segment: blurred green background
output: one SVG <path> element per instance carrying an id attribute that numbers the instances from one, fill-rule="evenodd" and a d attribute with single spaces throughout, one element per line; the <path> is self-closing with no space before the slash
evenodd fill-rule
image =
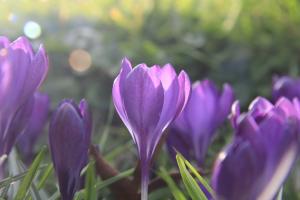
<path id="1" fill-rule="evenodd" d="M 278 74 L 299 75 L 300 51 L 300 2 L 296 0 L 142 0 L 72 0 L 38 0 L 34 1 L 24 0 L 0 0 L 0 35 L 7 35 L 12 41 L 22 34 L 30 38 L 36 47 L 41 43 L 45 44 L 50 60 L 50 68 L 47 80 L 43 85 L 42 90 L 47 92 L 51 97 L 53 106 L 57 104 L 62 98 L 87 99 L 92 106 L 96 130 L 103 131 L 106 122 L 111 109 L 111 88 L 113 80 L 119 69 L 121 59 L 126 56 L 135 64 L 144 62 L 149 65 L 171 63 L 179 70 L 183 68 L 187 71 L 193 81 L 209 77 L 221 86 L 225 81 L 233 85 L 236 95 L 245 108 L 256 95 L 270 97 L 272 81 L 272 76 Z M 290 183 L 288 190 L 300 190 L 299 179 Z M 289 192 L 288 199 L 296 199 L 296 193 Z M 120 124 L 120 120 L 115 116 L 115 123 Z M 297 169 L 295 177 L 300 177 Z"/>

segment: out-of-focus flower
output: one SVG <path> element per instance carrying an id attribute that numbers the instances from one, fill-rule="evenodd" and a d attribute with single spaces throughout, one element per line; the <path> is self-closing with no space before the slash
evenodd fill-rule
<path id="1" fill-rule="evenodd" d="M 44 79 L 47 73 L 48 67 L 48 60 L 44 48 L 41 46 L 36 54 L 34 52 L 28 40 L 24 37 L 19 38 L 13 42 L 11 42 L 5 37 L 0 37 L 0 105 L 1 103 L 0 112 L 0 156 L 8 154 L 15 143 L 18 136 L 22 131 L 26 124 L 30 116 L 33 103 L 33 95 Z"/>
<path id="2" fill-rule="evenodd" d="M 235 136 L 231 144 L 223 151 L 219 155 L 217 159 L 212 178 L 212 185 L 217 194 L 220 199 L 229 200 L 270 200 L 274 198 L 279 190 L 290 171 L 298 155 L 299 150 L 300 118 L 300 105 L 298 99 L 291 101 L 285 98 L 280 98 L 275 105 L 271 104 L 268 100 L 259 97 L 252 102 L 247 113 L 240 115 L 238 102 L 233 104 L 233 117 L 232 121 L 235 128 Z"/>
<path id="3" fill-rule="evenodd" d="M 187 74 L 183 71 L 177 76 L 176 72 L 170 64 L 166 64 L 163 68 L 155 65 L 149 69 L 146 64 L 140 64 L 133 69 L 130 62 L 126 58 L 122 60 L 121 70 L 114 82 L 113 87 L 113 100 L 117 111 L 120 117 L 128 129 L 133 139 L 136 144 L 141 162 L 141 167 L 142 179 L 141 188 L 142 200 L 147 200 L 148 176 L 151 159 L 158 143 L 164 131 L 167 127 L 184 108 L 188 99 L 190 91 L 190 82 Z"/>
<path id="4" fill-rule="evenodd" d="M 272 95 L 274 102 L 278 100 L 282 96 L 287 98 L 290 100 L 291 100 L 296 97 L 299 99 L 300 99 L 300 79 L 293 78 L 288 76 L 276 77 L 276 75 L 273 79 Z"/>
<path id="5" fill-rule="evenodd" d="M 202 165 L 209 145 L 216 131 L 217 127 L 221 125 L 227 117 L 230 112 L 231 106 L 234 100 L 234 95 L 232 89 L 228 84 L 224 84 L 223 90 L 222 92 L 218 91 L 214 83 L 208 79 L 203 81 L 194 83 L 190 98 L 184 110 L 174 122 L 170 126 L 167 141 L 167 147 L 172 157 L 175 158 L 176 153 L 174 148 L 185 156 L 186 159 L 195 159 L 199 165 Z"/>
<path id="6" fill-rule="evenodd" d="M 72 100 L 64 100 L 58 107 L 50 121 L 49 136 L 49 142 L 54 168 L 58 177 L 59 187 L 61 194 L 63 200 L 72 200 L 76 191 L 79 190 L 82 184 L 82 180 L 80 176 L 80 173 L 83 168 L 88 162 L 88 149 L 91 141 L 91 133 L 92 121 L 87 102 L 82 99 L 78 106 Z"/>
<path id="7" fill-rule="evenodd" d="M 21 154 L 23 155 L 25 162 L 30 163 L 32 160 L 34 156 L 34 146 L 38 137 L 41 135 L 44 126 L 47 120 L 50 103 L 48 95 L 37 92 L 34 94 L 33 107 L 32 112 L 28 122 L 17 141 L 17 145 L 19 149 Z"/>

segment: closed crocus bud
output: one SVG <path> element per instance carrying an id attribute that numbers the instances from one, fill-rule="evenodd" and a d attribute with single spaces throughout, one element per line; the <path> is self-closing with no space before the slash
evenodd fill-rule
<path id="1" fill-rule="evenodd" d="M 32 160 L 34 156 L 34 146 L 36 142 L 36 141 L 41 134 L 44 126 L 45 125 L 47 120 L 50 103 L 48 95 L 38 92 L 37 91 L 34 95 L 33 100 L 33 106 L 31 114 L 27 123 L 22 133 L 18 139 L 17 144 L 18 148 L 23 156 L 26 163 L 30 163 Z"/>
<path id="2" fill-rule="evenodd" d="M 81 188 L 82 184 L 82 178 L 80 177 L 80 173 L 83 168 L 88 162 L 88 149 L 91 141 L 91 116 L 89 111 L 87 102 L 83 100 L 77 105 L 71 100 L 64 100 L 58 107 L 51 119 L 49 131 L 49 141 L 52 159 L 53 163 L 58 179 L 62 200 L 72 200 L 75 192 Z"/>
<path id="3" fill-rule="evenodd" d="M 232 88 L 228 84 L 224 84 L 223 91 L 218 91 L 218 90 L 213 82 L 209 80 L 205 80 L 203 81 L 194 83 L 190 97 L 190 98 L 184 110 L 174 122 L 170 126 L 167 141 L 167 147 L 173 159 L 174 159 L 176 154 L 175 149 L 183 154 L 185 158 L 190 160 L 192 159 L 196 160 L 199 166 L 203 164 L 204 158 L 211 141 L 215 134 L 216 130 L 224 121 L 229 115 L 231 106 L 234 100 L 234 96 Z"/>
<path id="4" fill-rule="evenodd" d="M 281 77 L 274 77 L 273 79 L 272 96 L 274 101 L 276 101 L 281 97 L 285 97 L 291 100 L 296 97 L 299 99 L 300 99 L 300 79 L 293 78 L 288 76 L 283 76 Z"/>
<path id="5" fill-rule="evenodd" d="M 142 182 L 141 187 L 141 192 L 142 200 L 147 200 L 148 176 L 151 159 L 158 143 L 164 131 L 167 127 L 184 108 L 189 96 L 190 90 L 190 82 L 187 74 L 183 71 L 177 76 L 176 72 L 170 64 L 160 67 L 156 65 L 150 68 L 148 68 L 146 64 L 140 64 L 133 69 L 130 62 L 126 58 L 122 60 L 121 70 L 114 82 L 113 87 L 113 102 L 120 117 L 128 129 L 137 147 L 141 163 Z"/>
<path id="6" fill-rule="evenodd" d="M 285 98 L 280 98 L 274 105 L 264 98 L 259 97 L 253 101 L 249 108 L 249 112 L 240 115 L 238 103 L 235 103 L 233 107 L 232 119 L 235 130 L 235 135 L 231 144 L 220 153 L 217 159 L 213 173 L 212 180 L 212 185 L 219 199 L 226 200 L 270 200 L 274 199 L 296 160 L 299 151 L 300 117 L 300 105 L 298 99 L 291 101 Z"/>
<path id="7" fill-rule="evenodd" d="M 30 104 L 32 103 L 31 98 L 46 76 L 48 68 L 48 60 L 44 48 L 41 46 L 35 54 L 28 40 L 24 37 L 19 38 L 13 42 L 11 42 L 5 37 L 0 37 L 0 116 L 0 156 L 8 154 L 15 143 L 18 136 L 22 131 L 31 112 L 31 108 Z"/>

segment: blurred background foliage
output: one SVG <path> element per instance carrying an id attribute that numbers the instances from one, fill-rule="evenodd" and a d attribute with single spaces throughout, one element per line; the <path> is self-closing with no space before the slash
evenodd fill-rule
<path id="1" fill-rule="evenodd" d="M 0 0 L 0 35 L 7 35 L 12 41 L 21 34 L 31 38 L 35 46 L 43 42 L 48 52 L 51 65 L 48 78 L 41 89 L 50 94 L 54 106 L 63 98 L 86 99 L 92 104 L 96 131 L 107 131 L 106 122 L 111 109 L 111 88 L 113 80 L 119 69 L 121 59 L 126 55 L 135 65 L 143 61 L 149 65 L 171 63 L 178 69 L 184 68 L 188 73 L 193 81 L 208 77 L 217 82 L 220 86 L 225 82 L 232 84 L 235 90 L 236 96 L 245 108 L 256 95 L 271 97 L 272 76 L 278 74 L 299 75 L 300 53 L 300 2 L 296 0 L 142 0 L 64 0 Z M 289 187 L 288 191 L 295 187 L 300 187 L 299 179 L 297 184 L 292 183 L 293 187 Z M 115 117 L 115 123 L 120 124 L 119 118 Z M 294 172 L 298 178 L 300 172 Z M 294 195 L 287 199 L 296 199 Z"/>

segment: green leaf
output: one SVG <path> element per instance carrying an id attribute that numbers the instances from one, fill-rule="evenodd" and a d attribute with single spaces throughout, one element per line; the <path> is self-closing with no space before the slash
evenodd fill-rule
<path id="1" fill-rule="evenodd" d="M 172 194 L 175 199 L 176 200 L 186 200 L 185 196 L 184 195 L 178 188 L 176 185 L 176 184 L 165 169 L 163 168 L 161 168 L 159 173 L 158 174 L 167 184 L 169 188 L 170 189 Z"/>
<path id="2" fill-rule="evenodd" d="M 88 165 L 85 176 L 85 199 L 88 200 L 96 200 L 97 198 L 97 193 L 95 185 L 96 182 L 95 177 L 96 177 L 95 173 L 95 169 L 94 162 L 90 162 Z"/>
<path id="3" fill-rule="evenodd" d="M 179 168 L 180 173 L 184 184 L 186 189 L 187 189 L 188 193 L 193 200 L 207 200 L 206 196 L 200 188 L 198 184 L 194 179 L 187 169 L 185 164 L 185 160 L 181 154 L 177 153 L 176 158 Z"/>
<path id="4" fill-rule="evenodd" d="M 213 190 L 209 185 L 206 180 L 202 177 L 194 167 L 185 159 L 184 158 L 182 155 L 180 155 L 184 161 L 189 170 L 194 174 L 199 181 L 206 189 L 210 194 L 214 197 L 216 196 Z M 216 198 L 212 198 L 215 199 L 216 199 Z"/>
<path id="5" fill-rule="evenodd" d="M 42 189 L 45 184 L 46 181 L 53 170 L 53 165 L 51 164 L 49 164 L 42 176 L 40 181 L 37 186 L 38 191 L 39 190 Z"/>
<path id="6" fill-rule="evenodd" d="M 36 157 L 29 169 L 23 180 L 24 181 L 22 181 L 16 196 L 15 199 L 18 200 L 22 200 L 24 199 L 29 188 L 38 170 L 45 153 L 46 149 L 47 148 L 43 147 L 39 154 Z"/>
<path id="7" fill-rule="evenodd" d="M 60 198 L 60 193 L 58 189 L 51 197 L 50 196 L 48 200 L 56 200 Z"/>
<path id="8" fill-rule="evenodd" d="M 124 178 L 132 175 L 134 171 L 134 168 L 133 168 L 131 169 L 130 169 L 120 173 L 117 175 L 111 178 L 101 182 L 97 184 L 96 185 L 96 190 L 100 190 L 120 180 Z"/>

